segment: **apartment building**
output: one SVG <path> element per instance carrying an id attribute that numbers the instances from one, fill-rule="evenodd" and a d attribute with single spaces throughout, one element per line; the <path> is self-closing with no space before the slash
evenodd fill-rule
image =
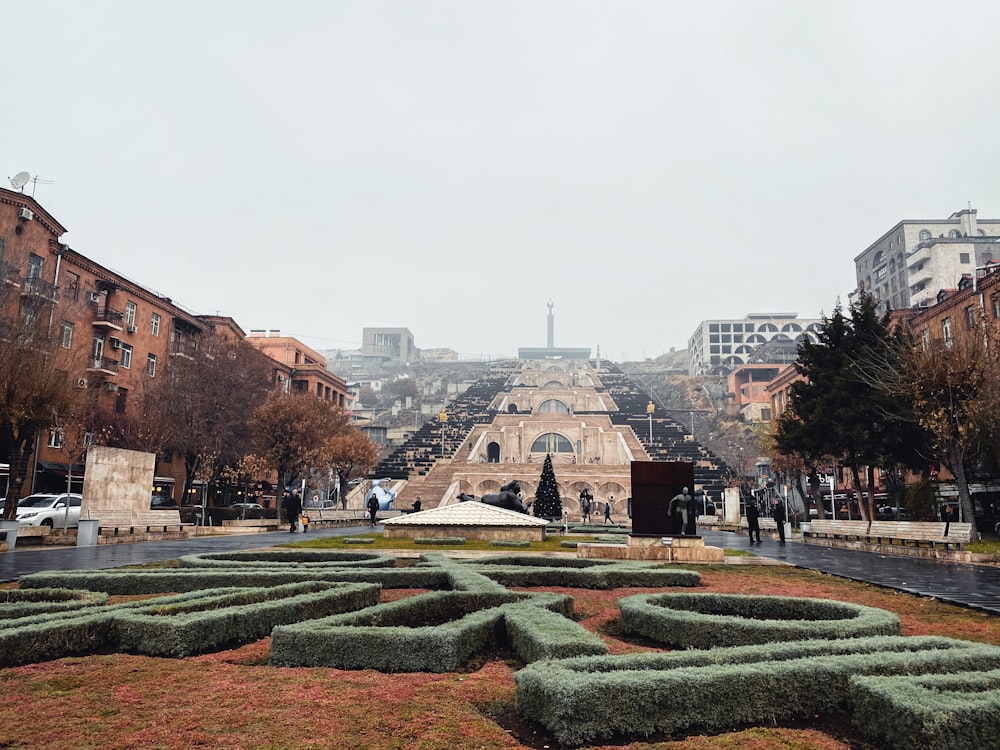
<path id="1" fill-rule="evenodd" d="M 727 374 L 735 368 L 752 362 L 766 364 L 783 364 L 794 361 L 798 343 L 821 328 L 821 319 L 799 319 L 797 313 L 752 313 L 741 319 L 719 319 L 702 321 L 688 341 L 688 375 L 695 376 L 714 374 Z"/>
<path id="2" fill-rule="evenodd" d="M 866 290 L 880 302 L 883 310 L 888 306 L 895 310 L 913 307 L 925 307 L 933 303 L 940 289 L 954 289 L 962 277 L 1000 258 L 1000 220 L 978 218 L 976 209 L 969 208 L 952 214 L 946 219 L 903 220 L 887 231 L 855 258 L 857 290 Z"/>
<path id="3" fill-rule="evenodd" d="M 345 409 L 348 403 L 348 393 L 346 381 L 327 369 L 326 358 L 294 337 L 282 336 L 279 330 L 252 329 L 247 340 L 275 363 L 274 372 L 275 380 L 285 392 L 302 392 L 311 393 L 321 400 L 330 401 L 340 408 Z"/>

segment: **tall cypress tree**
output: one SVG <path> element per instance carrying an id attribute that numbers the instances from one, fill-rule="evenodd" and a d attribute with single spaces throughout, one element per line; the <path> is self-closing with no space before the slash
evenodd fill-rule
<path id="1" fill-rule="evenodd" d="M 544 461 L 534 503 L 534 514 L 538 517 L 553 519 L 558 519 L 562 517 L 562 505 L 558 487 L 551 460 L 551 456 L 547 454 Z"/>

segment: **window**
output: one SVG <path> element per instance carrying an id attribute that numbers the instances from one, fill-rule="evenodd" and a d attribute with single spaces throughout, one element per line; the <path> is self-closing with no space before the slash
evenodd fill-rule
<path id="1" fill-rule="evenodd" d="M 156 371 L 156 354 L 147 354 L 147 365 L 146 372 L 149 377 L 155 377 Z"/>
<path id="2" fill-rule="evenodd" d="M 137 309 L 136 303 L 130 301 L 126 303 L 125 324 L 128 330 L 135 328 L 136 315 Z"/>
<path id="3" fill-rule="evenodd" d="M 970 264 L 970 253 L 959 253 L 960 264 Z"/>
<path id="4" fill-rule="evenodd" d="M 974 308 L 972 305 L 968 305 L 964 311 L 965 315 L 965 319 L 967 328 L 971 330 L 975 324 L 975 317 Z"/>
<path id="5" fill-rule="evenodd" d="M 930 333 L 929 329 L 924 328 L 921 332 L 921 336 L 920 334 L 922 348 L 926 351 L 930 345 Z"/>
<path id="6" fill-rule="evenodd" d="M 536 453 L 573 453 L 573 447 L 571 442 L 563 436 L 556 433 L 546 433 L 536 438 L 531 447 L 531 452 Z"/>
<path id="7" fill-rule="evenodd" d="M 66 349 L 70 349 L 72 345 L 72 341 L 74 328 L 74 324 L 65 320 L 60 322 L 60 332 L 61 346 Z"/>
<path id="8" fill-rule="evenodd" d="M 95 334 L 93 341 L 92 352 L 92 358 L 96 366 L 100 366 L 104 351 L 104 339 L 102 335 Z"/>
<path id="9" fill-rule="evenodd" d="M 40 279 L 42 274 L 43 258 L 33 253 L 29 255 L 26 278 L 30 280 L 33 279 Z"/>
<path id="10" fill-rule="evenodd" d="M 80 283 L 80 276 L 75 273 L 67 271 L 66 274 L 66 281 L 62 295 L 66 299 L 71 299 L 75 301 L 79 299 Z"/>
<path id="11" fill-rule="evenodd" d="M 538 408 L 538 413 L 560 413 L 565 414 L 569 413 L 569 409 L 565 403 L 557 399 L 548 399 L 540 404 Z"/>
<path id="12" fill-rule="evenodd" d="M 151 335 L 158 337 L 160 329 L 161 317 L 158 313 L 153 313 L 151 316 Z"/>
<path id="13" fill-rule="evenodd" d="M 922 229 L 919 233 L 919 241 L 925 241 L 930 240 L 932 236 L 930 231 L 926 229 Z"/>
<path id="14" fill-rule="evenodd" d="M 94 438 L 94 433 L 90 432 L 85 432 L 83 438 L 83 443 L 85 446 L 89 446 L 93 444 Z"/>
<path id="15" fill-rule="evenodd" d="M 127 395 L 128 391 L 124 388 L 119 388 L 116 395 L 114 409 L 116 413 L 124 413 L 126 409 Z"/>
<path id="16" fill-rule="evenodd" d="M 120 363 L 123 368 L 130 369 L 133 347 L 127 344 L 121 344 L 121 348 Z"/>
<path id="17" fill-rule="evenodd" d="M 993 313 L 994 319 L 1000 319 L 1000 295 L 996 295 L 992 297 Z"/>
<path id="18" fill-rule="evenodd" d="M 942 334 L 946 346 L 950 348 L 952 343 L 952 334 L 950 318 L 944 318 L 942 321 Z"/>
<path id="19" fill-rule="evenodd" d="M 60 448 L 62 444 L 62 431 L 58 429 L 53 429 L 49 431 L 48 446 L 50 448 Z"/>

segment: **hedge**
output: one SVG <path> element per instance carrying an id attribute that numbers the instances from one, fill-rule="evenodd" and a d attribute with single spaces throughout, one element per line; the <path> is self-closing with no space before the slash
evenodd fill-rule
<path id="1" fill-rule="evenodd" d="M 414 544 L 423 545 L 462 545 L 466 544 L 466 538 L 462 537 L 415 537 L 413 540 Z"/>
<path id="2" fill-rule="evenodd" d="M 494 547 L 517 548 L 530 548 L 531 542 L 527 540 L 516 540 L 518 539 L 508 540 L 498 539 L 489 541 L 489 546 Z"/>
<path id="3" fill-rule="evenodd" d="M 113 621 L 113 636 L 120 650 L 158 656 L 182 657 L 251 642 L 267 636 L 275 625 L 311 620 L 378 604 L 380 587 L 375 584 L 330 583 L 316 581 L 264 588 L 245 589 L 182 603 L 166 604 L 156 601 L 146 606 L 117 614 Z"/>
<path id="4" fill-rule="evenodd" d="M 275 666 L 319 666 L 353 670 L 373 669 L 385 672 L 446 672 L 455 670 L 477 652 L 506 640 L 505 616 L 511 606 L 544 606 L 562 614 L 568 628 L 575 624 L 566 618 L 572 611 L 572 599 L 566 596 L 505 593 L 432 592 L 350 613 L 299 624 L 276 627 L 272 634 L 270 663 Z M 590 641 L 578 631 L 580 639 Z"/>
<path id="5" fill-rule="evenodd" d="M 318 550 L 296 550 L 206 553 L 182 556 L 179 561 L 182 568 L 204 568 L 208 567 L 241 568 L 253 567 L 266 568 L 277 566 L 312 567 L 379 567 L 392 568 L 395 564 L 395 557 L 383 553 Z"/>
<path id="6" fill-rule="evenodd" d="M 8 620 L 38 614 L 71 611 L 77 611 L 87 607 L 106 605 L 107 597 L 105 593 L 59 588 L 48 589 L 12 590 L 0 590 L 0 620 Z"/>
<path id="7" fill-rule="evenodd" d="M 934 748 L 938 750 L 1000 750 L 1000 669 L 984 672 L 964 672 L 956 674 L 913 677 L 854 677 L 849 683 L 855 723 L 861 731 L 879 742 L 880 747 L 907 750 L 917 747 Z"/>
<path id="8" fill-rule="evenodd" d="M 587 657 L 533 663 L 515 673 L 517 707 L 521 714 L 546 726 L 563 745 L 578 745 L 616 736 L 643 737 L 653 733 L 695 729 L 712 732 L 727 731 L 746 724 L 772 723 L 778 720 L 820 714 L 848 705 L 849 679 L 855 675 L 944 673 L 1000 668 L 1000 648 L 941 637 L 889 637 L 825 640 L 611 657 Z"/>
<path id="9" fill-rule="evenodd" d="M 641 635 L 668 646 L 686 648 L 749 645 L 772 641 L 848 638 L 899 634 L 899 618 L 895 613 L 855 604 L 820 599 L 767 596 L 680 593 L 676 594 L 648 594 L 625 597 L 619 600 L 623 632 Z"/>

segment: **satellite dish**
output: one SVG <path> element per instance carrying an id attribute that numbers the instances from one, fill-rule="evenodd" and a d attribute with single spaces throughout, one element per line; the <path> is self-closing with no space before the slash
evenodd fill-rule
<path id="1" fill-rule="evenodd" d="M 30 179 L 30 173 L 23 171 L 16 174 L 13 178 L 9 178 L 11 183 L 15 189 L 21 189 Z"/>

